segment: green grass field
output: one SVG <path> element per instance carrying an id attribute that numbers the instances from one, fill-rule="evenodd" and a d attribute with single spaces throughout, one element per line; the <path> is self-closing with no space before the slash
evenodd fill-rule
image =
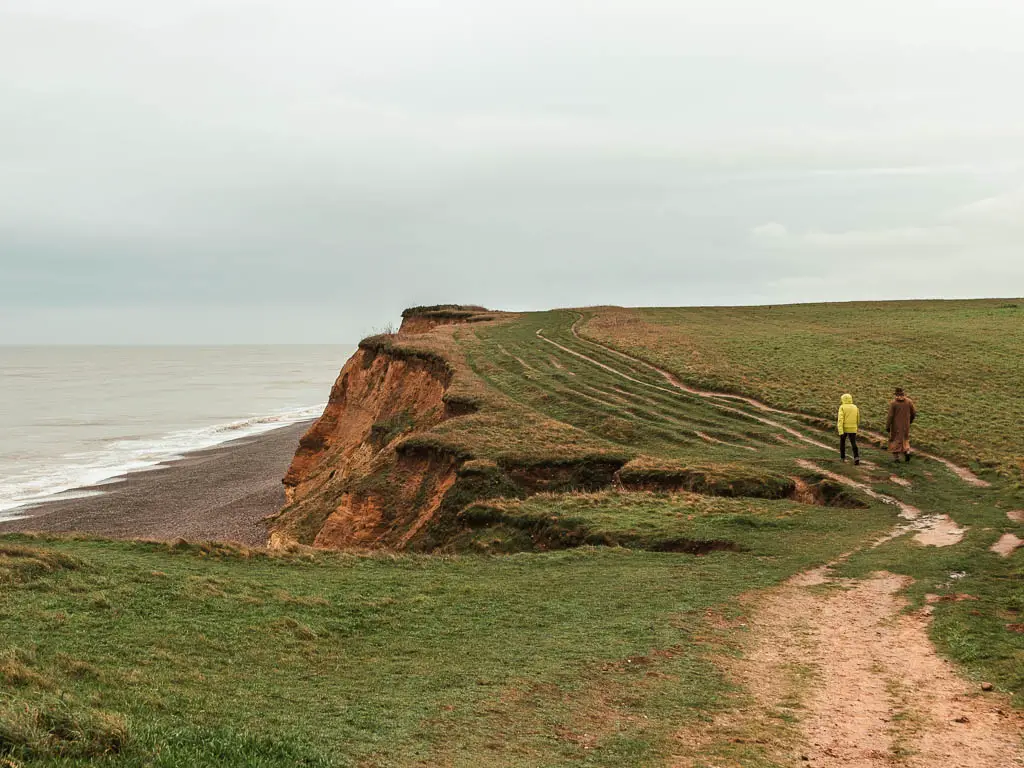
<path id="1" fill-rule="evenodd" d="M 831 418 L 844 392 L 854 393 L 867 427 L 884 431 L 887 404 L 895 386 L 903 386 L 920 408 L 914 437 L 921 445 L 959 461 L 1012 472 L 1018 480 L 1024 470 L 1024 402 L 1020 391 L 1024 375 L 1024 299 L 1004 300 L 887 302 L 735 308 L 691 308 L 613 309 L 589 313 L 581 333 L 666 368 L 694 384 L 751 395 L 777 406 Z"/>
<path id="2" fill-rule="evenodd" d="M 721 661 L 738 653 L 759 591 L 853 550 L 841 573 L 856 577 L 881 569 L 915 577 L 908 595 L 916 606 L 926 594 L 968 590 L 977 600 L 936 602 L 932 639 L 969 677 L 989 679 L 1024 705 L 1024 635 L 1008 628 L 1022 622 L 1024 553 L 1001 559 L 987 549 L 1004 531 L 1024 532 L 1005 512 L 1024 507 L 1019 484 L 990 470 L 991 488 L 969 487 L 939 463 L 921 460 L 893 469 L 880 449 L 864 447 L 872 465 L 839 464 L 830 430 L 812 419 L 764 414 L 745 405 L 709 401 L 673 388 L 660 373 L 573 334 L 578 312 L 554 311 L 459 327 L 445 353 L 458 356 L 460 387 L 491 407 L 417 431 L 403 422 L 389 438 L 458 454 L 469 488 L 504 489 L 502 498 L 452 494 L 453 512 L 417 541 L 430 554 L 294 552 L 274 555 L 214 545 L 169 545 L 18 536 L 0 538 L 0 752 L 11 766 L 286 766 L 668 766 L 688 755 L 677 735 L 745 699 L 723 672 Z M 687 380 L 757 394 L 807 414 L 832 418 L 824 373 L 795 384 L 796 349 L 762 350 L 745 310 L 723 310 L 716 325 L 706 310 L 608 310 L 585 314 L 590 337 L 671 368 Z M 897 523 L 896 510 L 800 466 L 801 459 L 930 512 L 946 513 L 969 530 L 961 543 L 939 550 L 901 536 L 871 550 L 868 545 Z M 1011 410 L 1008 360 L 990 377 L 960 380 L 961 418 L 991 401 Z M 808 351 L 825 344 L 837 312 L 852 323 L 853 306 L 783 309 L 807 322 Z M 955 304 L 945 320 L 927 303 L 928 326 L 962 338 L 964 317 L 988 314 L 999 324 L 1015 309 Z M 992 466 L 1011 468 L 1015 437 L 978 430 L 964 435 Z M 941 452 L 939 402 L 915 378 L 903 378 L 924 410 L 920 438 Z M 745 766 L 776 766 L 756 732 L 727 745 L 721 758 Z M 973 354 L 999 359 L 1013 348 L 1011 333 L 982 333 L 980 324 Z M 886 376 L 863 358 L 848 385 L 871 413 L 875 395 L 854 385 Z M 695 373 L 679 362 L 711 347 L 724 350 L 715 367 Z M 933 342 L 906 335 L 883 343 L 912 360 Z M 613 484 L 605 469 L 609 460 L 622 468 Z"/>
<path id="3" fill-rule="evenodd" d="M 0 747 L 27 765 L 83 765 L 104 752 L 112 765 L 258 765 L 646 765 L 672 751 L 672 730 L 715 709 L 730 692 L 709 659 L 701 622 L 709 610 L 728 611 L 738 595 L 828 559 L 890 522 L 890 511 L 878 508 L 849 517 L 788 511 L 784 502 L 764 502 L 764 511 L 733 503 L 727 510 L 694 509 L 698 521 L 678 520 L 681 505 L 667 497 L 651 497 L 634 516 L 669 515 L 657 535 L 734 536 L 745 550 L 700 556 L 599 547 L 507 556 L 253 556 L 147 544 L 6 538 L 0 551 L 5 577 L 0 609 L 3 697 L 0 703 Z M 616 501 L 606 500 L 603 527 L 615 529 Z"/>

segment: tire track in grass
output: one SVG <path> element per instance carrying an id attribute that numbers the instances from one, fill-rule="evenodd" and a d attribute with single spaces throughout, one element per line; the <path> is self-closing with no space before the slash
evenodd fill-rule
<path id="1" fill-rule="evenodd" d="M 586 361 L 608 372 L 634 383 L 660 391 L 676 394 L 680 391 L 701 398 L 719 410 L 736 414 L 783 431 L 802 442 L 830 452 L 835 451 L 834 447 L 810 437 L 794 428 L 763 416 L 749 413 L 741 409 L 716 401 L 712 396 L 706 395 L 681 383 L 672 374 L 644 363 L 637 361 L 657 372 L 676 389 L 674 390 L 644 381 L 603 363 L 585 354 L 565 346 L 543 335 L 543 329 L 538 329 L 536 333 L 537 337 L 563 351 Z"/>
<path id="2" fill-rule="evenodd" d="M 737 448 L 755 452 L 758 450 L 754 447 L 732 443 L 715 438 L 704 432 L 699 431 L 695 431 L 695 434 L 703 440 L 711 444 L 715 444 Z"/>
<path id="3" fill-rule="evenodd" d="M 685 384 L 673 374 L 647 362 L 590 339 L 580 336 L 577 326 L 583 318 L 581 314 L 571 327 L 571 332 L 576 339 L 583 343 L 595 346 L 611 354 L 656 372 L 676 387 L 690 394 L 708 399 L 722 399 L 742 402 L 762 411 L 795 418 L 806 418 L 806 414 L 772 407 L 752 397 L 717 391 L 699 389 Z M 918 450 L 914 454 L 940 463 L 963 481 L 975 487 L 986 488 L 992 486 L 989 482 L 980 478 L 971 471 L 941 456 Z M 866 430 L 861 433 L 883 443 L 888 441 L 888 437 L 877 432 Z"/>

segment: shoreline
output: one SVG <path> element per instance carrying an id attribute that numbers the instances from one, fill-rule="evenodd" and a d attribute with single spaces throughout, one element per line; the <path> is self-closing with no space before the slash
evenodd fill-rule
<path id="1" fill-rule="evenodd" d="M 17 532 L 86 533 L 115 538 L 175 539 L 232 541 L 250 546 L 265 546 L 268 535 L 262 520 L 285 505 L 283 479 L 301 437 L 314 420 L 307 420 L 186 454 L 182 458 L 145 470 L 133 471 L 97 486 L 77 488 L 73 492 L 96 492 L 100 495 L 49 501 L 17 511 L 24 516 L 0 522 L 0 535 Z"/>

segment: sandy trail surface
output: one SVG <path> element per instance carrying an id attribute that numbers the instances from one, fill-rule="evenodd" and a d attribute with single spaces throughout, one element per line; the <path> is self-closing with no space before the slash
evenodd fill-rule
<path id="1" fill-rule="evenodd" d="M 760 605 L 751 624 L 752 646 L 731 670 L 758 705 L 744 716 L 758 718 L 769 712 L 783 712 L 795 720 L 795 743 L 777 745 L 774 758 L 787 765 L 805 765 L 811 768 L 879 768 L 895 766 L 914 768 L 1006 768 L 1024 765 L 1024 720 L 999 693 L 988 693 L 959 677 L 951 664 L 938 656 L 927 636 L 930 609 L 907 614 L 899 592 L 907 583 L 907 578 L 882 572 L 862 581 L 832 580 L 826 571 L 799 576 L 766 596 L 759 595 Z M 830 590 L 819 589 L 822 583 L 838 587 Z"/>

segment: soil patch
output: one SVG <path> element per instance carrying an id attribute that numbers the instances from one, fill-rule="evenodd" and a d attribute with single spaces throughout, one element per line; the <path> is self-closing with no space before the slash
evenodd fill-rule
<path id="1" fill-rule="evenodd" d="M 995 543 L 990 547 L 991 551 L 1003 557 L 1009 557 L 1019 548 L 1024 547 L 1024 540 L 1012 533 L 1006 533 Z"/>
<path id="2" fill-rule="evenodd" d="M 949 546 L 960 542 L 967 530 L 957 525 L 948 515 L 935 515 L 922 518 L 919 524 L 920 530 L 914 535 L 914 540 L 923 545 L 940 547 Z"/>
<path id="3" fill-rule="evenodd" d="M 819 569 L 813 578 L 804 573 L 769 595 L 751 621 L 751 644 L 744 658 L 734 664 L 733 675 L 752 693 L 757 706 L 725 714 L 726 728 L 733 728 L 737 718 L 790 721 L 794 724 L 789 735 L 766 744 L 771 758 L 782 763 L 827 768 L 889 768 L 896 764 L 916 768 L 998 768 L 1024 764 L 1021 742 L 1024 720 L 999 693 L 983 694 L 956 675 L 951 664 L 938 656 L 927 637 L 928 611 L 904 614 L 905 602 L 898 594 L 908 583 L 908 578 L 882 572 L 862 581 L 831 581 L 844 588 L 825 592 L 806 588 L 831 579 Z"/>

